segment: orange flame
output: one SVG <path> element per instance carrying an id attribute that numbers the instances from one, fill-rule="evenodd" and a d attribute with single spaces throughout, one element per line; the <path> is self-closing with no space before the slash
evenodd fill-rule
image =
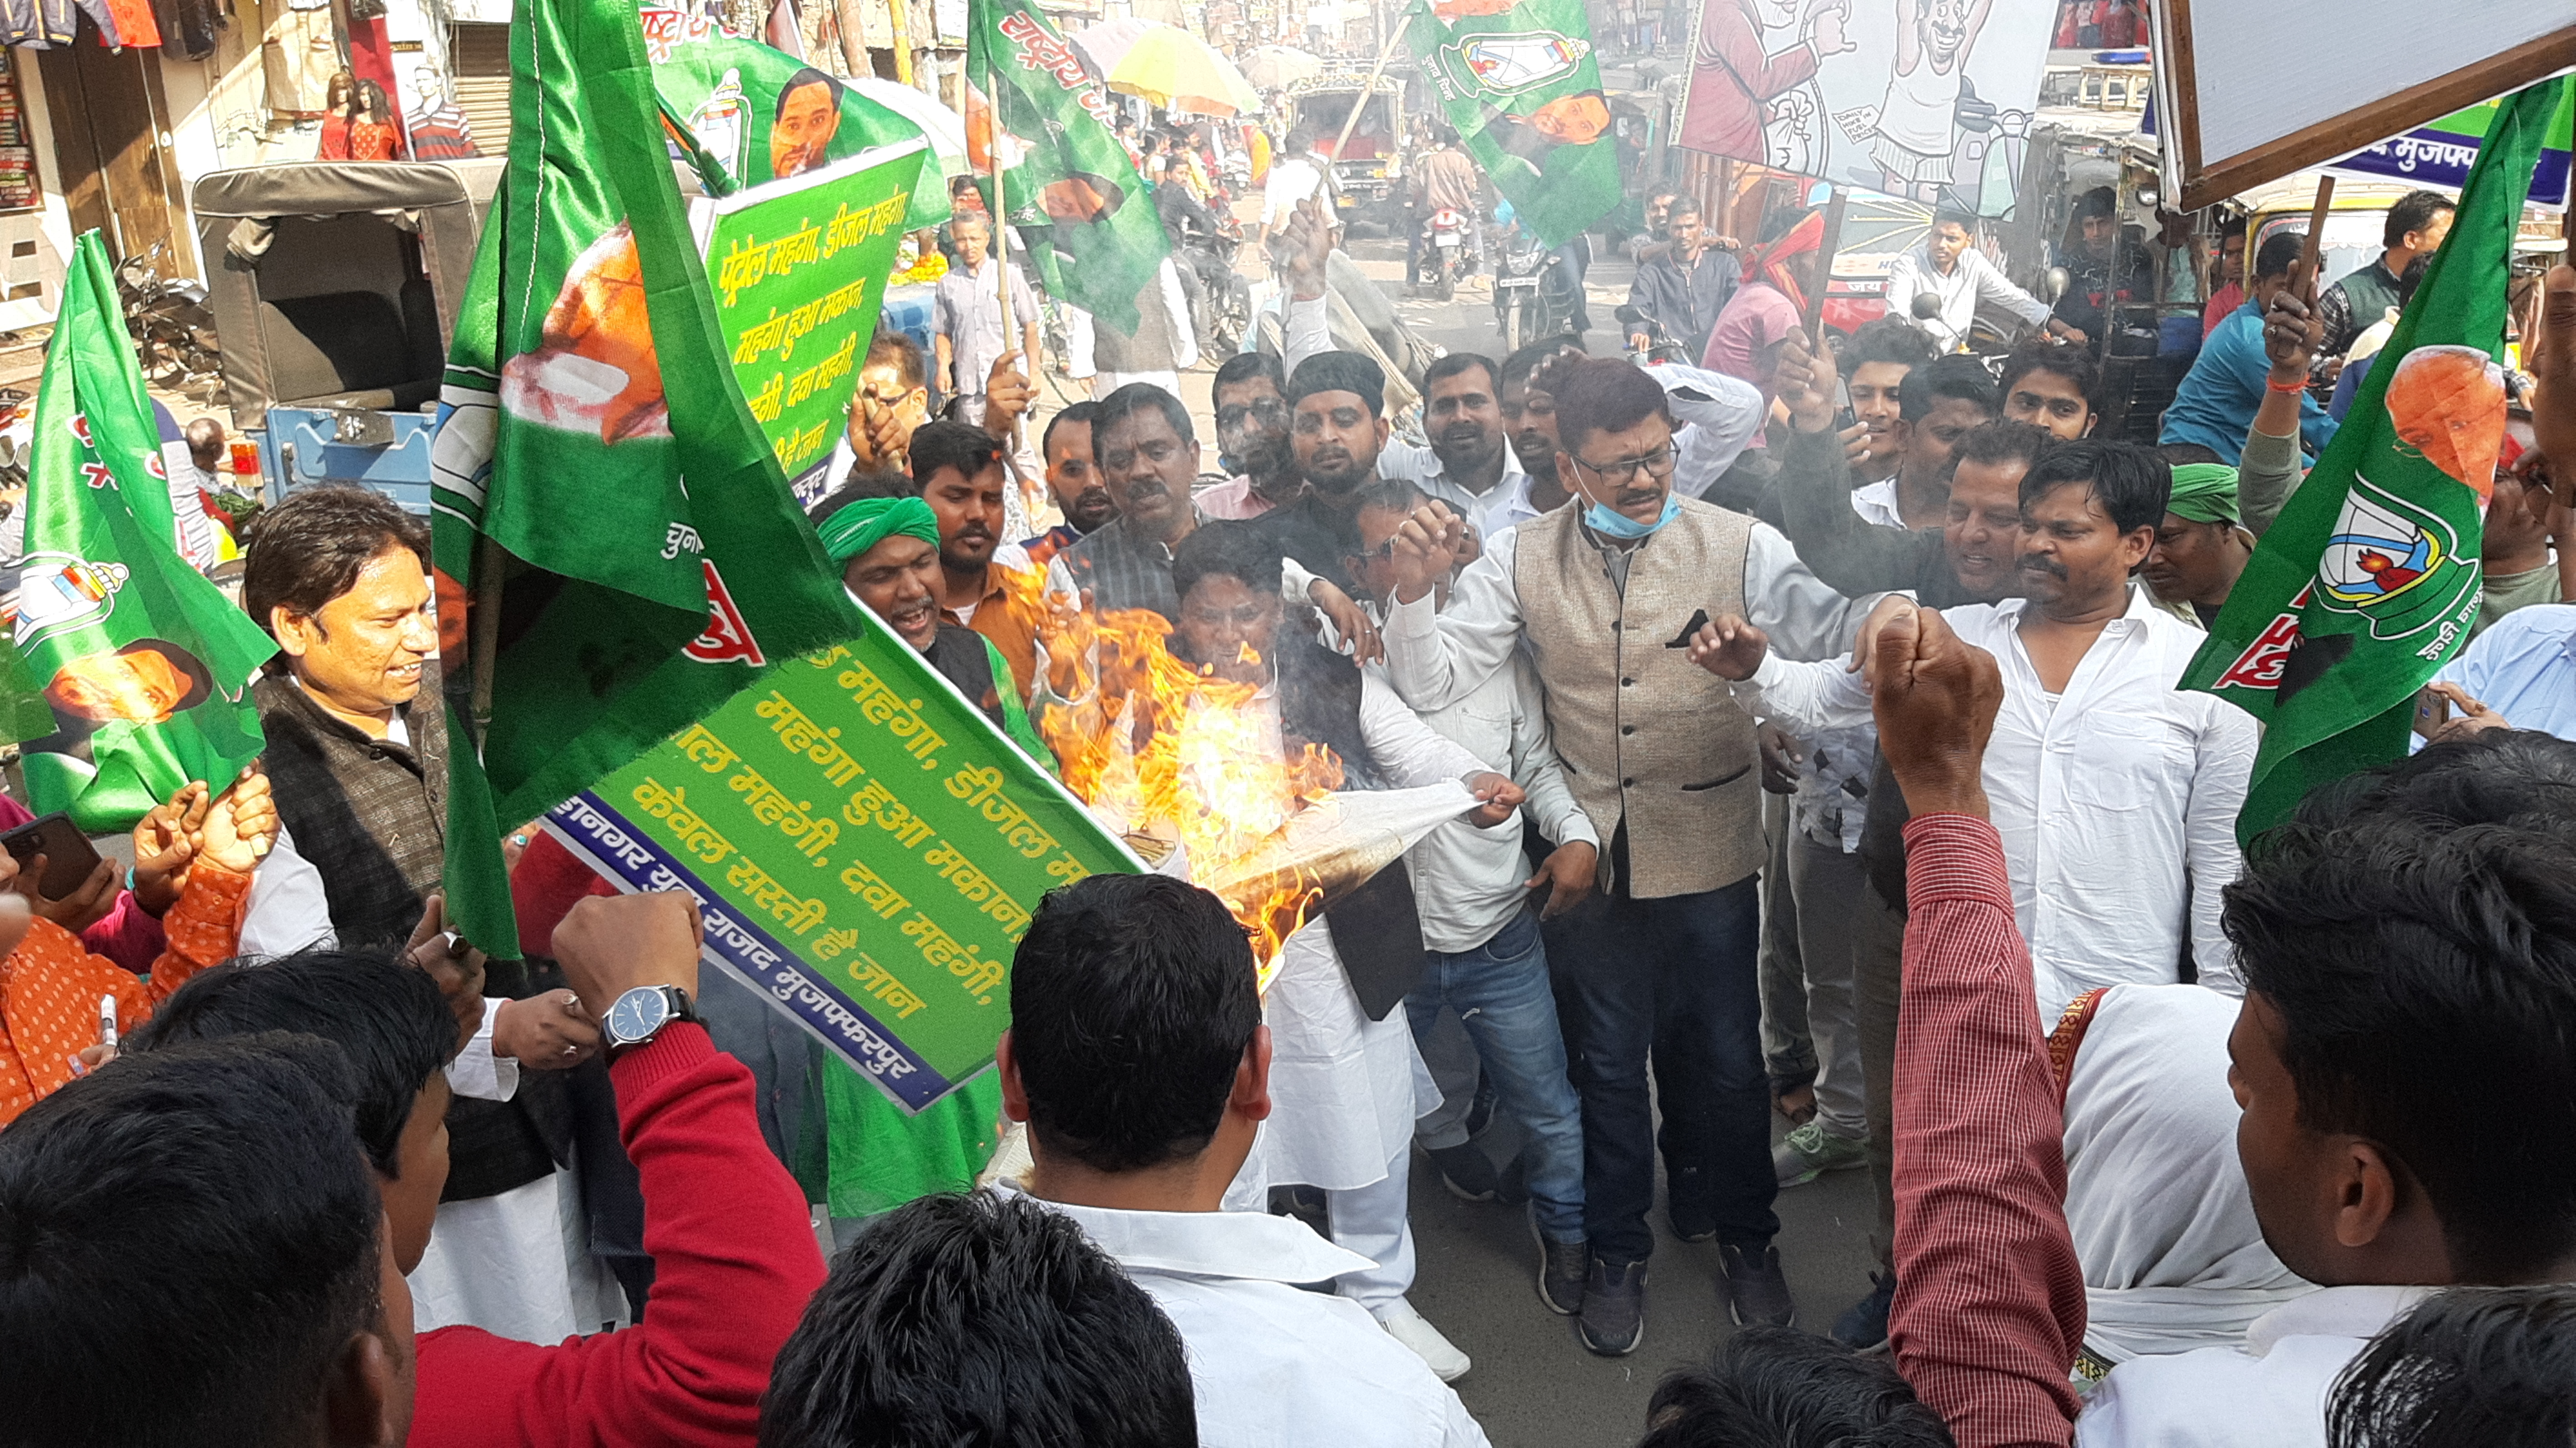
<path id="1" fill-rule="evenodd" d="M 1084 702 L 1039 710 L 1038 729 L 1058 758 L 1061 781 L 1111 830 L 1184 847 L 1193 878 L 1215 891 L 1249 933 L 1267 986 L 1281 945 L 1322 905 L 1325 885 L 1313 870 L 1260 863 L 1292 815 L 1326 800 L 1343 782 L 1342 761 L 1323 745 L 1282 740 L 1275 712 L 1256 702 L 1258 687 L 1205 674 L 1168 651 L 1169 621 L 1149 609 L 1062 617 L 1048 640 L 1054 693 Z M 1257 663 L 1259 655 L 1245 646 L 1239 657 Z M 1096 670 L 1096 691 L 1080 674 Z"/>

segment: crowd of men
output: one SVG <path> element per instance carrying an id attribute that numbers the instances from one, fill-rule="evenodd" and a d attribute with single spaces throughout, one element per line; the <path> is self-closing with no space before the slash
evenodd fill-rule
<path id="1" fill-rule="evenodd" d="M 970 406 L 930 421 L 919 349 L 880 338 L 813 526 L 851 594 L 1044 768 L 1071 727 L 1124 727 L 1101 625 L 1137 614 L 1268 765 L 1322 745 L 1354 792 L 1463 782 L 1476 805 L 1285 942 L 1265 990 L 1245 933 L 1214 895 L 1168 875 L 1094 876 L 1047 895 L 1017 948 L 995 1069 L 925 1113 L 904 1115 L 734 983 L 703 973 L 690 898 L 616 893 L 547 837 L 508 840 L 527 962 L 487 962 L 444 929 L 444 718 L 425 528 L 366 490 L 302 490 L 249 530 L 243 604 L 281 646 L 260 684 L 265 770 L 182 790 L 136 828 L 134 871 L 55 900 L 0 856 L 0 1443 L 43 1444 L 1458 1444 L 1486 1441 L 1452 1387 L 1472 1362 L 1407 1299 L 1418 1269 L 1406 1189 L 1417 1145 L 1453 1193 L 1527 1211 L 1537 1300 L 1591 1354 L 1631 1355 L 1646 1337 L 1657 1194 L 1673 1236 L 1717 1244 L 1715 1283 L 1665 1272 L 1656 1294 L 1717 1292 L 1740 1330 L 1656 1392 L 1644 1443 L 2565 1443 L 2575 1419 L 2576 1060 L 2576 627 L 2550 456 L 2576 457 L 2576 268 L 2549 278 L 2550 330 L 2488 507 L 2489 626 L 2440 685 L 2457 716 L 2418 755 L 2311 797 L 2293 824 L 2239 850 L 2255 724 L 2176 683 L 2300 471 L 2333 337 L 2388 278 L 2306 303 L 2265 241 L 2211 355 L 2259 355 L 2263 383 L 2161 450 L 2097 438 L 2090 330 L 2061 308 L 1999 370 L 1952 354 L 1958 298 L 2013 305 L 1945 224 L 1905 274 L 1929 301 L 1825 350 L 1795 324 L 1818 246 L 1806 224 L 1737 260 L 1682 206 L 1641 289 L 1710 365 L 1640 367 L 1552 337 L 1502 359 L 1450 353 L 1422 375 L 1424 446 L 1394 438 L 1381 363 L 1332 345 L 1329 232 L 1300 208 L 1278 225 L 1282 344 L 1216 370 L 1214 456 L 1169 385 L 1134 379 L 1050 416 L 1034 442 L 1061 523 L 1016 540 L 1006 521 L 1028 381 L 962 295 L 935 365 Z M 1777 1196 L 1843 1169 L 1875 1181 L 1875 1287 L 1819 1332 L 1798 1329 Z M 1526 1144 L 1497 1164 L 1469 1129 L 1484 1094 Z M 2407 212 L 2380 270 L 2440 245 L 2438 219 Z M 124 1045 L 91 1030 L 107 995 Z"/>

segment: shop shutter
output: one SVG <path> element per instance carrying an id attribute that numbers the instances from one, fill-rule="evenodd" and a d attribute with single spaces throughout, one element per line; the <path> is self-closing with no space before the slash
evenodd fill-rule
<path id="1" fill-rule="evenodd" d="M 487 156 L 506 156 L 509 133 L 509 27 L 505 24 L 459 22 L 454 25 L 451 55 L 454 70 L 453 93 L 458 106 L 466 114 L 479 152 Z"/>

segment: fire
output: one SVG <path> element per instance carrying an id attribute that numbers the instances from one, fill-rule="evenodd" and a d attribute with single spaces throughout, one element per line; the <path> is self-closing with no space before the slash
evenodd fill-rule
<path id="1" fill-rule="evenodd" d="M 1343 781 L 1342 763 L 1327 747 L 1282 740 L 1276 712 L 1256 699 L 1257 686 L 1212 676 L 1173 656 L 1166 645 L 1171 626 L 1158 612 L 1135 610 L 1097 615 L 1067 613 L 1048 640 L 1053 693 L 1082 702 L 1039 710 L 1038 729 L 1058 757 L 1062 782 L 1112 830 L 1127 835 L 1153 856 L 1175 844 L 1185 850 L 1192 879 L 1215 892 L 1250 933 L 1265 988 L 1285 940 L 1315 915 L 1325 899 L 1326 881 L 1283 848 L 1282 831 L 1292 817 L 1328 802 Z M 1096 691 L 1079 668 L 1065 658 L 1097 668 Z M 1239 656 L 1248 664 L 1260 659 L 1248 645 Z"/>

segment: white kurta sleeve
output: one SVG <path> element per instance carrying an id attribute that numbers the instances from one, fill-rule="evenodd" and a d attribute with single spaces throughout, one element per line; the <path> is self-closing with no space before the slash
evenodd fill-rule
<path id="1" fill-rule="evenodd" d="M 1282 348 L 1283 375 L 1293 375 L 1297 365 L 1310 356 L 1334 349 L 1330 328 L 1328 292 L 1311 299 L 1301 300 L 1282 292 L 1283 319 Z"/>
<path id="2" fill-rule="evenodd" d="M 1684 496 L 1699 498 L 1735 463 L 1767 418 L 1767 406 L 1756 388 L 1740 379 L 1703 369 L 1673 364 L 1661 364 L 1646 370 L 1663 386 L 1676 420 L 1684 426 L 1674 442 L 1678 452 L 1673 487 Z"/>
<path id="3" fill-rule="evenodd" d="M 500 1009 L 512 1003 L 508 998 L 486 998 L 478 1032 L 444 1069 L 454 1094 L 478 1100 L 507 1101 L 513 1097 L 519 1080 L 520 1063 L 513 1058 L 497 1057 L 493 1050 L 493 1037 Z"/>
<path id="4" fill-rule="evenodd" d="M 2259 745 L 2259 729 L 2251 717 L 2228 705 L 2214 705 L 2198 741 L 2194 775 L 2185 817 L 2185 837 L 2190 897 L 2190 930 L 2199 983 L 2240 998 L 2245 987 L 2232 946 L 2221 927 L 2224 888 L 2241 874 L 2243 862 L 2235 825 L 2248 791 L 2251 767 Z"/>
<path id="5" fill-rule="evenodd" d="M 1533 667 L 1525 657 L 1516 653 L 1509 664 L 1512 672 L 1511 777 L 1524 789 L 1529 818 L 1542 835 L 1560 845 L 1580 841 L 1598 846 L 1602 843 L 1589 816 L 1572 797 L 1546 719 L 1544 697 Z"/>
<path id="6" fill-rule="evenodd" d="M 1851 651 L 1859 627 L 1885 593 L 1848 597 L 1813 575 L 1784 536 L 1767 524 L 1756 522 L 1748 545 L 1744 594 L 1751 622 L 1768 634 L 1772 650 L 1786 658 L 1798 660 L 1824 659 Z"/>
<path id="7" fill-rule="evenodd" d="M 1868 686 L 1862 675 L 1851 670 L 1849 657 L 1807 662 L 1790 661 L 1768 653 L 1751 679 L 1731 686 L 1738 702 L 1748 712 L 1788 729 L 1793 734 L 1810 739 L 1828 730 L 1872 724 L 1874 718 Z"/>
<path id="8" fill-rule="evenodd" d="M 2044 324 L 2052 314 L 2051 307 L 2013 283 L 1984 255 L 1972 250 L 1962 255 L 1960 265 L 1968 268 L 1978 296 L 2003 308 L 2033 327 Z"/>
<path id="9" fill-rule="evenodd" d="M 269 854 L 258 861 L 236 943 L 236 954 L 245 957 L 274 957 L 313 947 L 330 948 L 338 943 L 323 881 L 318 869 L 300 855 L 289 832 L 281 825 Z"/>
<path id="10" fill-rule="evenodd" d="M 1413 788 L 1495 771 L 1492 765 L 1423 723 L 1392 690 L 1381 686 L 1372 675 L 1363 674 L 1360 719 L 1362 735 L 1387 781 L 1401 788 Z"/>
<path id="11" fill-rule="evenodd" d="M 1390 678 L 1405 703 L 1424 712 L 1447 706 L 1468 694 L 1510 658 L 1520 636 L 1522 618 L 1512 572 L 1518 534 L 1515 530 L 1487 540 L 1483 554 L 1463 570 L 1453 585 L 1446 609 L 1435 609 L 1434 594 L 1389 608 L 1381 633 Z"/>

